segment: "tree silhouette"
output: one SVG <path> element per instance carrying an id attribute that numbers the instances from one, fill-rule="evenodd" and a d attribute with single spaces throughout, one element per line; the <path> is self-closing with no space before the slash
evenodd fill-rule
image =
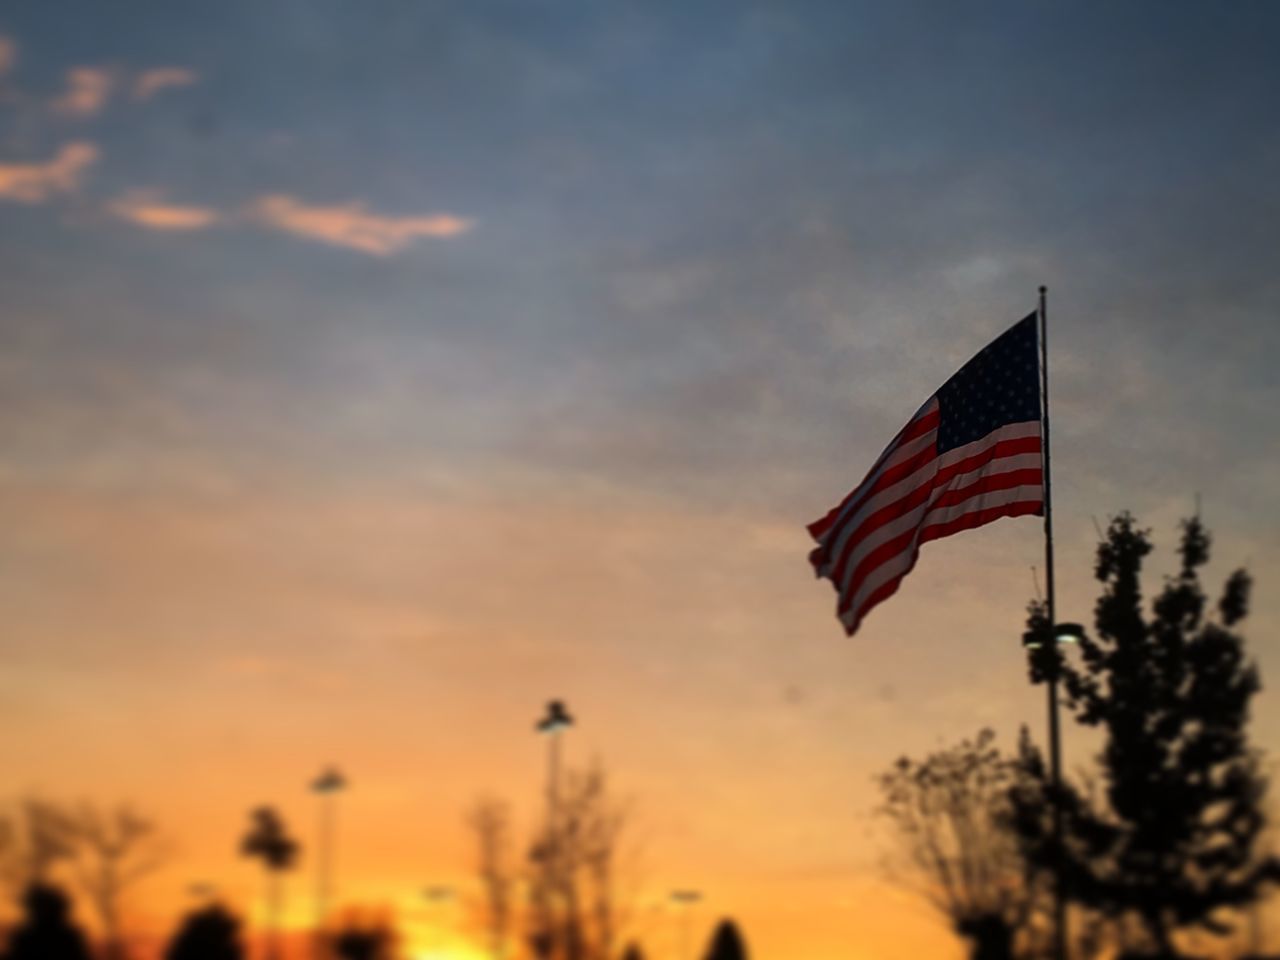
<path id="1" fill-rule="evenodd" d="M 747 960 L 748 955 L 745 944 L 736 924 L 731 919 L 723 919 L 714 932 L 705 956 L 705 960 Z"/>
<path id="2" fill-rule="evenodd" d="M 72 828 L 72 816 L 62 805 L 37 797 L 28 797 L 19 802 L 13 809 L 0 816 L 0 877 L 11 896 L 17 898 L 34 886 L 48 885 L 55 867 L 71 859 L 77 851 Z"/>
<path id="3" fill-rule="evenodd" d="M 513 916 L 513 893 L 515 880 L 512 863 L 509 808 L 503 801 L 493 798 L 482 798 L 475 803 L 467 817 L 467 824 L 474 835 L 477 846 L 477 868 L 484 892 L 483 911 L 484 923 L 493 960 L 505 960 Z"/>
<path id="4" fill-rule="evenodd" d="M 330 936 L 329 941 L 333 955 L 341 960 L 390 960 L 396 954 L 397 938 L 393 924 L 387 915 L 367 915 L 363 917 L 357 913 L 349 913 L 339 930 Z"/>
<path id="5" fill-rule="evenodd" d="M 119 960 L 124 954 L 121 932 L 121 914 L 122 900 L 127 890 L 163 864 L 168 856 L 169 849 L 154 821 L 142 816 L 125 804 L 107 812 L 86 802 L 67 815 L 66 833 L 74 845 L 75 876 L 81 890 L 97 915 L 103 933 L 103 953 L 105 960 Z"/>
<path id="6" fill-rule="evenodd" d="M 390 939 L 383 931 L 358 930 L 340 931 L 333 939 L 334 953 L 343 960 L 383 960 L 389 956 L 390 946 Z"/>
<path id="7" fill-rule="evenodd" d="M 10 937 L 7 960 L 92 960 L 84 935 L 69 921 L 70 903 L 65 893 L 55 887 L 39 884 L 29 887 L 23 899 L 25 916 Z"/>
<path id="8" fill-rule="evenodd" d="M 240 936 L 240 924 L 236 917 L 223 907 L 215 904 L 189 914 L 164 953 L 164 960 L 243 960 L 245 955 Z"/>
<path id="9" fill-rule="evenodd" d="M 1001 755 L 994 745 L 994 734 L 985 728 L 974 738 L 932 753 L 920 762 L 903 757 L 878 780 L 885 801 L 880 811 L 891 821 L 902 864 L 894 871 L 902 882 L 918 891 L 949 920 L 956 932 L 969 942 L 974 960 L 1006 960 L 1013 955 L 1015 934 L 1026 925 L 1042 886 L 1039 875 L 1023 857 L 1011 823 L 1008 796 L 1019 770 L 1012 759 Z"/>
<path id="10" fill-rule="evenodd" d="M 267 879 L 268 927 L 268 943 L 267 956 L 272 960 L 279 960 L 279 924 L 282 907 L 282 875 L 295 864 L 300 848 L 298 842 L 288 836 L 284 822 L 272 807 L 260 807 L 251 813 L 251 828 L 241 841 L 241 854 L 262 860 Z"/>
<path id="11" fill-rule="evenodd" d="M 1232 629 L 1246 616 L 1250 581 L 1242 570 L 1228 577 L 1213 621 L 1208 619 L 1198 571 L 1209 559 L 1210 538 L 1197 516 L 1183 523 L 1178 574 L 1168 578 L 1147 616 L 1139 583 L 1143 561 L 1152 549 L 1148 533 L 1126 512 L 1113 519 L 1097 552 L 1095 574 L 1103 588 L 1095 609 L 1095 632 L 1080 642 L 1082 666 L 1067 663 L 1048 636 L 1044 609 L 1033 603 L 1028 630 L 1046 642 L 1033 658 L 1033 679 L 1041 680 L 1057 669 L 1065 682 L 1068 704 L 1078 722 L 1101 730 L 1105 736 L 1097 790 L 1064 785 L 1061 796 L 1066 844 L 1057 849 L 1047 814 L 1054 799 L 1040 753 L 1025 741 L 1019 760 L 1025 777 L 1012 795 L 1018 827 L 1029 854 L 1046 866 L 1061 864 L 1069 896 L 1122 926 L 1130 917 L 1139 921 L 1148 950 L 1160 957 L 1176 957 L 1176 931 L 1198 929 L 1219 934 L 1231 931 L 1221 912 L 1250 904 L 1266 884 L 1280 878 L 1280 861 L 1262 851 L 1264 780 L 1246 735 L 1249 703 L 1260 686 L 1256 669 L 1245 657 L 1243 638 Z"/>
<path id="12" fill-rule="evenodd" d="M 628 808 L 610 793 L 605 768 L 597 761 L 581 771 L 569 771 L 558 802 L 555 819 L 544 826 L 530 847 L 528 879 L 531 929 L 526 938 L 531 952 L 539 958 L 558 957 L 567 960 L 607 960 L 615 956 L 615 938 L 625 913 L 617 882 L 622 836 L 628 819 Z"/>

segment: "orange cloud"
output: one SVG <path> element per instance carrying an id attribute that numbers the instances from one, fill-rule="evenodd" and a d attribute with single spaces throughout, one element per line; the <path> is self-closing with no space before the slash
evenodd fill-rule
<path id="1" fill-rule="evenodd" d="M 471 229 L 472 221 L 445 214 L 406 217 L 380 216 L 369 212 L 359 203 L 331 206 L 309 206 L 288 195 L 268 195 L 260 198 L 250 207 L 249 215 L 259 223 L 297 236 L 378 256 L 387 256 L 398 252 L 418 238 L 429 237 L 444 238 L 456 236 Z"/>
<path id="2" fill-rule="evenodd" d="M 73 142 L 63 146 L 54 158 L 44 164 L 0 164 L 0 198 L 25 203 L 39 203 L 54 194 L 71 192 L 77 188 L 85 171 L 98 159 L 99 151 L 94 144 L 86 142 Z"/>
<path id="3" fill-rule="evenodd" d="M 199 79 L 195 72 L 185 68 L 173 67 L 163 67 L 147 70 L 138 75 L 133 86 L 133 97 L 137 100 L 147 100 L 166 89 L 194 85 Z"/>
<path id="4" fill-rule="evenodd" d="M 156 191 L 141 190 L 128 193 L 111 204 L 108 209 L 118 217 L 137 226 L 152 230 L 167 232 L 193 231 L 208 227 L 218 222 L 219 217 L 216 211 L 205 207 L 176 205 L 164 203 Z"/>
<path id="5" fill-rule="evenodd" d="M 104 68 L 84 67 L 76 67 L 67 72 L 67 91 L 52 103 L 54 111 L 71 117 L 82 118 L 94 116 L 101 111 L 110 97 L 116 81 L 111 72 Z"/>
<path id="6" fill-rule="evenodd" d="M 13 39 L 4 35 L 0 35 L 0 77 L 11 71 L 17 60 L 17 46 Z"/>

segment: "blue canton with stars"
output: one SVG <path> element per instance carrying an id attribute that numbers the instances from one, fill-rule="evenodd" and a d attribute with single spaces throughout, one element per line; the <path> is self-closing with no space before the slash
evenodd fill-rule
<path id="1" fill-rule="evenodd" d="M 1012 327 L 965 364 L 937 393 L 940 415 L 937 439 L 938 454 L 983 438 L 1003 425 L 1041 420 L 1038 330 L 1037 315 L 1033 313 Z"/>

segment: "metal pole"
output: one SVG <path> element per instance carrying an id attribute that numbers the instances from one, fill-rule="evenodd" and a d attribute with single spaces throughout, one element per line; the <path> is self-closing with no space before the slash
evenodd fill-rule
<path id="1" fill-rule="evenodd" d="M 554 832 L 558 824 L 560 748 L 559 746 L 560 732 L 558 728 L 551 730 L 549 737 L 548 778 L 548 814 L 552 831 L 552 839 L 557 840 Z"/>
<path id="2" fill-rule="evenodd" d="M 324 933 L 329 897 L 329 881 L 331 866 L 332 828 L 332 794 L 326 790 L 319 793 L 319 813 L 317 853 L 317 868 L 313 949 L 313 956 L 318 960 L 322 960 L 325 952 Z"/>
<path id="3" fill-rule="evenodd" d="M 563 938 L 567 931 L 560 929 L 557 921 L 556 900 L 561 880 L 559 798 L 560 750 L 560 728 L 554 725 L 549 733 L 548 757 L 548 871 L 550 882 L 548 893 L 551 943 L 551 954 L 553 958 L 561 955 L 565 948 Z"/>
<path id="4" fill-rule="evenodd" d="M 1050 635 L 1046 640 L 1052 647 L 1052 666 L 1048 680 L 1048 719 L 1053 797 L 1053 830 L 1055 849 L 1054 917 L 1054 954 L 1057 960 L 1067 960 L 1067 924 L 1065 892 L 1063 878 L 1063 826 L 1061 796 L 1061 756 L 1058 697 L 1059 651 L 1057 645 L 1051 485 L 1049 399 L 1047 348 L 1047 288 L 1040 285 L 1038 309 L 1040 332 L 1042 386 L 1044 517 L 1046 564 L 1046 603 Z"/>

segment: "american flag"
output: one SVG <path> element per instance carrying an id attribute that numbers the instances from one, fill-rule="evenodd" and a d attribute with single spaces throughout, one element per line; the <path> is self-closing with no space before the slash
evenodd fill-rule
<path id="1" fill-rule="evenodd" d="M 987 346 L 928 399 L 884 451 L 861 483 L 835 508 L 807 527 L 818 545 L 809 556 L 817 575 L 831 580 L 838 594 L 837 615 L 847 634 L 853 635 L 870 609 L 891 596 L 914 567 L 922 544 L 1008 516 L 1042 515 L 1044 506 L 1039 355 L 1037 315 L 1032 313 Z"/>

